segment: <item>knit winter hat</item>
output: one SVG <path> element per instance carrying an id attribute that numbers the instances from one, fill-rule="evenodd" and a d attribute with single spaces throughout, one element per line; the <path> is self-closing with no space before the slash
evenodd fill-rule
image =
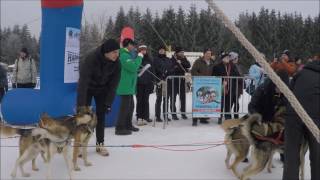
<path id="1" fill-rule="evenodd" d="M 22 52 L 26 54 L 27 55 L 29 55 L 28 49 L 24 47 L 23 47 L 20 52 Z"/>
<path id="2" fill-rule="evenodd" d="M 290 56 L 290 51 L 289 50 L 285 50 L 281 53 L 284 54 L 286 54 L 289 58 Z"/>
<path id="3" fill-rule="evenodd" d="M 230 60 L 235 60 L 239 57 L 238 53 L 234 52 L 230 52 L 229 55 L 230 56 Z"/>
<path id="4" fill-rule="evenodd" d="M 103 54 L 111 52 L 115 50 L 116 50 L 120 49 L 120 45 L 119 44 L 116 40 L 112 39 L 109 39 L 105 41 L 102 47 L 102 52 Z"/>
<path id="5" fill-rule="evenodd" d="M 147 49 L 147 46 L 145 45 L 141 45 L 137 48 L 140 50 L 145 49 Z"/>
<path id="6" fill-rule="evenodd" d="M 227 56 L 228 56 L 230 55 L 226 52 L 222 52 L 220 56 L 220 58 L 221 60 Z"/>
<path id="7" fill-rule="evenodd" d="M 175 51 L 176 54 L 183 51 L 185 50 L 181 47 L 177 47 L 176 46 Z"/>
<path id="8" fill-rule="evenodd" d="M 129 38 L 125 38 L 127 39 L 124 39 L 122 43 L 123 47 L 126 47 L 131 44 L 132 45 L 136 45 L 136 42 L 133 40 Z"/>

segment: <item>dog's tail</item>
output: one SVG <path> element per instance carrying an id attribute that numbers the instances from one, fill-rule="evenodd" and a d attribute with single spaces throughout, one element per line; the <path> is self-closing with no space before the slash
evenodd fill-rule
<path id="1" fill-rule="evenodd" d="M 256 113 L 255 114 L 249 115 L 247 119 L 243 121 L 241 128 L 241 131 L 242 133 L 248 140 L 252 145 L 256 143 L 255 139 L 252 137 L 251 133 L 252 125 L 255 123 L 261 124 L 262 122 L 262 116 L 260 114 Z"/>
<path id="2" fill-rule="evenodd" d="M 32 129 L 26 129 L 16 128 L 9 126 L 1 124 L 0 127 L 0 134 L 3 136 L 8 137 L 18 135 L 24 135 L 32 132 Z"/>

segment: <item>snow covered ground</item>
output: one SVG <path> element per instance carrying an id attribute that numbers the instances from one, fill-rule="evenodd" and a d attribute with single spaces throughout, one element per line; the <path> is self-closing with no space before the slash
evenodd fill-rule
<path id="1" fill-rule="evenodd" d="M 180 152 L 168 151 L 150 148 L 108 148 L 110 155 L 109 157 L 101 157 L 95 153 L 95 148 L 89 147 L 89 159 L 94 165 L 90 167 L 84 167 L 82 159 L 78 160 L 82 171 L 74 173 L 74 179 L 134 179 L 138 180 L 163 179 L 198 179 L 196 180 L 213 179 L 221 180 L 230 179 L 236 179 L 231 172 L 225 166 L 224 162 L 226 151 L 224 145 L 202 151 Z M 211 119 L 208 125 L 200 125 L 197 127 L 191 127 L 191 118 L 188 120 L 182 120 L 171 122 L 166 129 L 162 129 L 162 123 L 157 123 L 155 128 L 151 124 L 140 128 L 140 132 L 135 133 L 130 136 L 114 136 L 114 128 L 105 128 L 105 134 L 106 145 L 128 145 L 137 144 L 152 145 L 175 144 L 203 143 L 206 142 L 218 142 L 223 140 L 224 134 L 223 130 L 218 125 L 216 119 Z M 18 139 L 1 139 L 1 164 L 0 179 L 11 179 L 10 174 L 18 154 L 18 147 L 5 147 L 8 146 L 18 146 Z M 52 174 L 54 179 L 68 179 L 68 174 L 62 156 L 55 155 L 52 164 Z M 252 177 L 252 179 L 268 180 L 275 179 L 281 179 L 282 175 L 282 165 L 279 161 L 279 155 L 275 155 L 273 172 L 271 175 L 265 170 L 257 176 Z M 26 164 L 25 169 L 33 175 L 29 178 L 22 178 L 20 173 L 17 174 L 18 179 L 45 179 L 46 167 L 41 158 L 37 158 L 37 163 L 40 169 L 40 172 L 31 172 L 31 163 Z M 306 160 L 306 179 L 310 179 L 310 170 L 308 157 Z M 151 117 L 153 117 L 155 96 L 152 94 L 150 106 L 151 112 Z M 197 149 L 201 147 L 179 147 L 178 149 Z M 90 145 L 95 145 L 95 136 L 90 140 Z M 247 164 L 241 163 L 239 170 L 243 169 Z M 188 109 L 190 110 L 192 101 L 188 101 Z"/>

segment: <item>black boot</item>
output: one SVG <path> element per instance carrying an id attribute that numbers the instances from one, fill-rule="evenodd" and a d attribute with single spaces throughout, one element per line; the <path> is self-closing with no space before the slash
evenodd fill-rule
<path id="1" fill-rule="evenodd" d="M 173 120 L 178 120 L 180 119 L 176 116 L 178 115 L 173 114 L 172 117 Z"/>
<path id="2" fill-rule="evenodd" d="M 116 128 L 115 134 L 118 135 L 130 135 L 133 133 L 129 130 L 125 129 L 119 129 L 117 130 Z"/>
<path id="3" fill-rule="evenodd" d="M 222 123 L 222 118 L 220 118 L 222 117 L 218 118 L 218 124 L 221 125 Z"/>
<path id="4" fill-rule="evenodd" d="M 164 121 L 160 118 L 156 118 L 156 122 L 162 122 Z"/>
<path id="5" fill-rule="evenodd" d="M 187 120 L 188 118 L 184 113 L 182 116 L 182 119 Z"/>
<path id="6" fill-rule="evenodd" d="M 208 119 L 200 119 L 200 123 L 203 124 L 208 124 L 210 123 L 206 120 Z"/>
<path id="7" fill-rule="evenodd" d="M 194 118 L 192 124 L 192 126 L 197 126 L 198 122 L 198 119 Z"/>
<path id="8" fill-rule="evenodd" d="M 138 132 L 139 130 L 140 129 L 133 126 L 132 126 L 127 129 L 133 132 Z"/>

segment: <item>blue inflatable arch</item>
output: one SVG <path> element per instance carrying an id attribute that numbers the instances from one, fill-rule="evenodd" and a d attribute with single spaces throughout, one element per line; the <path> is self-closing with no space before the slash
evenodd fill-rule
<path id="1" fill-rule="evenodd" d="M 83 0 L 41 0 L 42 14 L 41 38 L 40 51 L 40 90 L 30 89 L 15 89 L 8 92 L 5 96 L 2 103 L 2 111 L 4 118 L 9 124 L 18 125 L 27 125 L 37 123 L 41 113 L 46 112 L 52 116 L 60 116 L 74 113 L 76 102 L 76 83 L 64 83 L 64 73 L 66 33 L 67 27 L 79 29 L 81 28 L 81 22 L 83 6 Z M 112 121 L 107 122 L 107 125 L 113 125 L 117 108 L 113 108 L 114 110 L 108 118 Z"/>

